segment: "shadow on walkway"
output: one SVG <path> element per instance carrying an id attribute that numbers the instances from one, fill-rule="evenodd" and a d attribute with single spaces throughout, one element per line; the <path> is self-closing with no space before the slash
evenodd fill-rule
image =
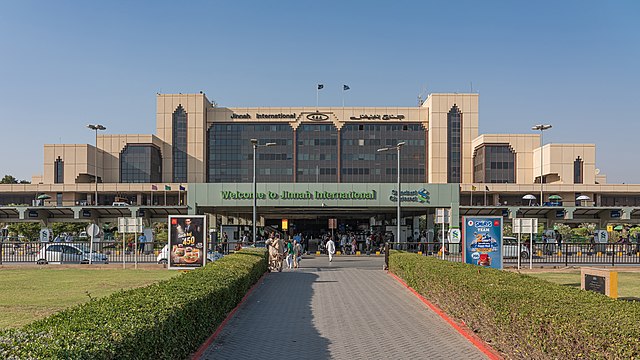
<path id="1" fill-rule="evenodd" d="M 329 340 L 321 336 L 313 324 L 313 314 L 311 307 L 313 292 L 312 284 L 317 281 L 318 275 L 301 270 L 267 274 L 263 281 L 254 291 L 204 354 L 201 359 L 313 359 L 327 359 L 331 357 L 329 353 Z"/>

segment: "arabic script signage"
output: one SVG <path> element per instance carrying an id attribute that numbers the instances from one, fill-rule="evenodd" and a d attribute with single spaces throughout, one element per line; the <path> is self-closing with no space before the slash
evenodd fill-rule
<path id="1" fill-rule="evenodd" d="M 357 117 L 353 116 L 350 117 L 350 120 L 392 120 L 394 119 L 401 120 L 405 118 L 405 116 L 400 114 L 396 115 L 390 115 L 386 114 L 382 115 L 376 114 L 371 115 L 363 114 Z"/>

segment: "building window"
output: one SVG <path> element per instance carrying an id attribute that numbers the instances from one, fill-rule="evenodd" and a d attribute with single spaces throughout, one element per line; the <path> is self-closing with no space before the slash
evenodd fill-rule
<path id="1" fill-rule="evenodd" d="M 162 159 L 160 149 L 156 146 L 152 144 L 127 144 L 120 154 L 120 182 L 125 183 L 143 183 L 162 182 Z"/>
<path id="2" fill-rule="evenodd" d="M 338 179 L 337 171 L 338 167 L 338 129 L 332 124 L 302 124 L 297 128 L 296 135 L 296 150 L 297 154 L 296 159 L 296 182 L 303 183 L 323 182 L 330 183 L 336 183 Z"/>
<path id="3" fill-rule="evenodd" d="M 63 193 L 56 193 L 56 206 L 63 206 Z"/>
<path id="4" fill-rule="evenodd" d="M 462 114 L 455 103 L 447 115 L 447 156 L 448 160 L 447 171 L 447 183 L 461 183 L 461 165 L 462 161 L 461 157 L 462 153 Z"/>
<path id="5" fill-rule="evenodd" d="M 59 157 L 55 160 L 54 167 L 54 183 L 64 183 L 64 161 Z"/>
<path id="6" fill-rule="evenodd" d="M 248 183 L 253 182 L 253 147 L 250 139 L 257 139 L 260 144 L 275 143 L 275 146 L 257 148 L 257 167 L 256 182 L 293 182 L 293 129 L 288 123 L 214 123 L 207 131 L 207 181 L 211 183 L 233 182 Z"/>
<path id="7" fill-rule="evenodd" d="M 516 178 L 515 173 L 516 166 L 515 161 L 515 153 L 509 144 L 484 144 L 475 149 L 473 157 L 474 171 L 474 182 L 483 183 L 515 183 Z"/>
<path id="8" fill-rule="evenodd" d="M 172 124 L 173 130 L 172 134 L 173 144 L 173 171 L 172 178 L 173 182 L 187 182 L 187 158 L 188 160 L 187 151 L 187 114 L 181 104 L 173 113 Z"/>
<path id="9" fill-rule="evenodd" d="M 418 123 L 395 124 L 373 123 L 356 124 L 350 123 L 342 127 L 340 135 L 340 167 L 341 183 L 367 183 L 371 182 L 392 183 L 397 182 L 397 151 L 377 152 L 381 147 L 394 147 L 400 142 L 406 142 L 401 151 L 401 182 L 422 183 L 426 182 L 426 130 L 422 124 Z"/>
<path id="10" fill-rule="evenodd" d="M 583 161 L 579 156 L 574 162 L 574 184 L 582 184 L 584 180 L 583 177 Z"/>

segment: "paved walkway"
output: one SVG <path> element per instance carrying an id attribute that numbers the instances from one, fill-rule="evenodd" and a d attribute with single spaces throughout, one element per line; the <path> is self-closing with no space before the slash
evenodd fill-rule
<path id="1" fill-rule="evenodd" d="M 383 270 L 383 258 L 361 257 L 335 257 L 331 264 L 326 257 L 304 258 L 300 269 L 268 274 L 240 308 L 200 359 L 345 359 L 349 360 L 366 359 L 487 359 L 484 355 L 467 340 Z"/>

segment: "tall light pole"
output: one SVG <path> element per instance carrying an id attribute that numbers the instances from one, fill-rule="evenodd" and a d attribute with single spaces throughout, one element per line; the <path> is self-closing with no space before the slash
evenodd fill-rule
<path id="1" fill-rule="evenodd" d="M 107 130 L 105 129 L 107 128 L 102 125 L 98 124 L 88 124 L 87 127 L 88 128 L 92 130 L 95 130 L 95 143 L 94 162 L 94 166 L 95 172 L 94 176 L 95 184 L 94 205 L 98 205 L 98 182 L 97 159 L 97 155 L 98 149 L 97 144 L 98 134 L 98 130 Z"/>
<path id="2" fill-rule="evenodd" d="M 256 178 L 257 170 L 256 162 L 257 150 L 258 147 L 264 147 L 276 145 L 276 143 L 270 142 L 272 143 L 267 143 L 263 145 L 259 145 L 257 139 L 251 139 L 250 141 L 252 145 L 253 149 L 253 218 L 252 227 L 253 232 L 252 236 L 254 245 L 257 240 L 256 226 L 257 220 L 257 182 Z"/>
<path id="3" fill-rule="evenodd" d="M 387 147 L 378 149 L 377 151 L 380 152 L 388 151 L 392 149 L 397 149 L 397 187 L 398 191 L 397 196 L 397 226 L 396 243 L 400 243 L 401 225 L 401 172 L 400 157 L 400 153 L 401 147 L 405 145 L 407 142 L 400 142 L 394 147 Z"/>
<path id="4" fill-rule="evenodd" d="M 540 205 L 542 206 L 544 202 L 543 193 L 543 144 L 544 146 L 543 137 L 543 131 L 552 128 L 552 125 L 548 124 L 539 124 L 532 127 L 532 130 L 537 130 L 541 131 L 540 152 Z"/>

